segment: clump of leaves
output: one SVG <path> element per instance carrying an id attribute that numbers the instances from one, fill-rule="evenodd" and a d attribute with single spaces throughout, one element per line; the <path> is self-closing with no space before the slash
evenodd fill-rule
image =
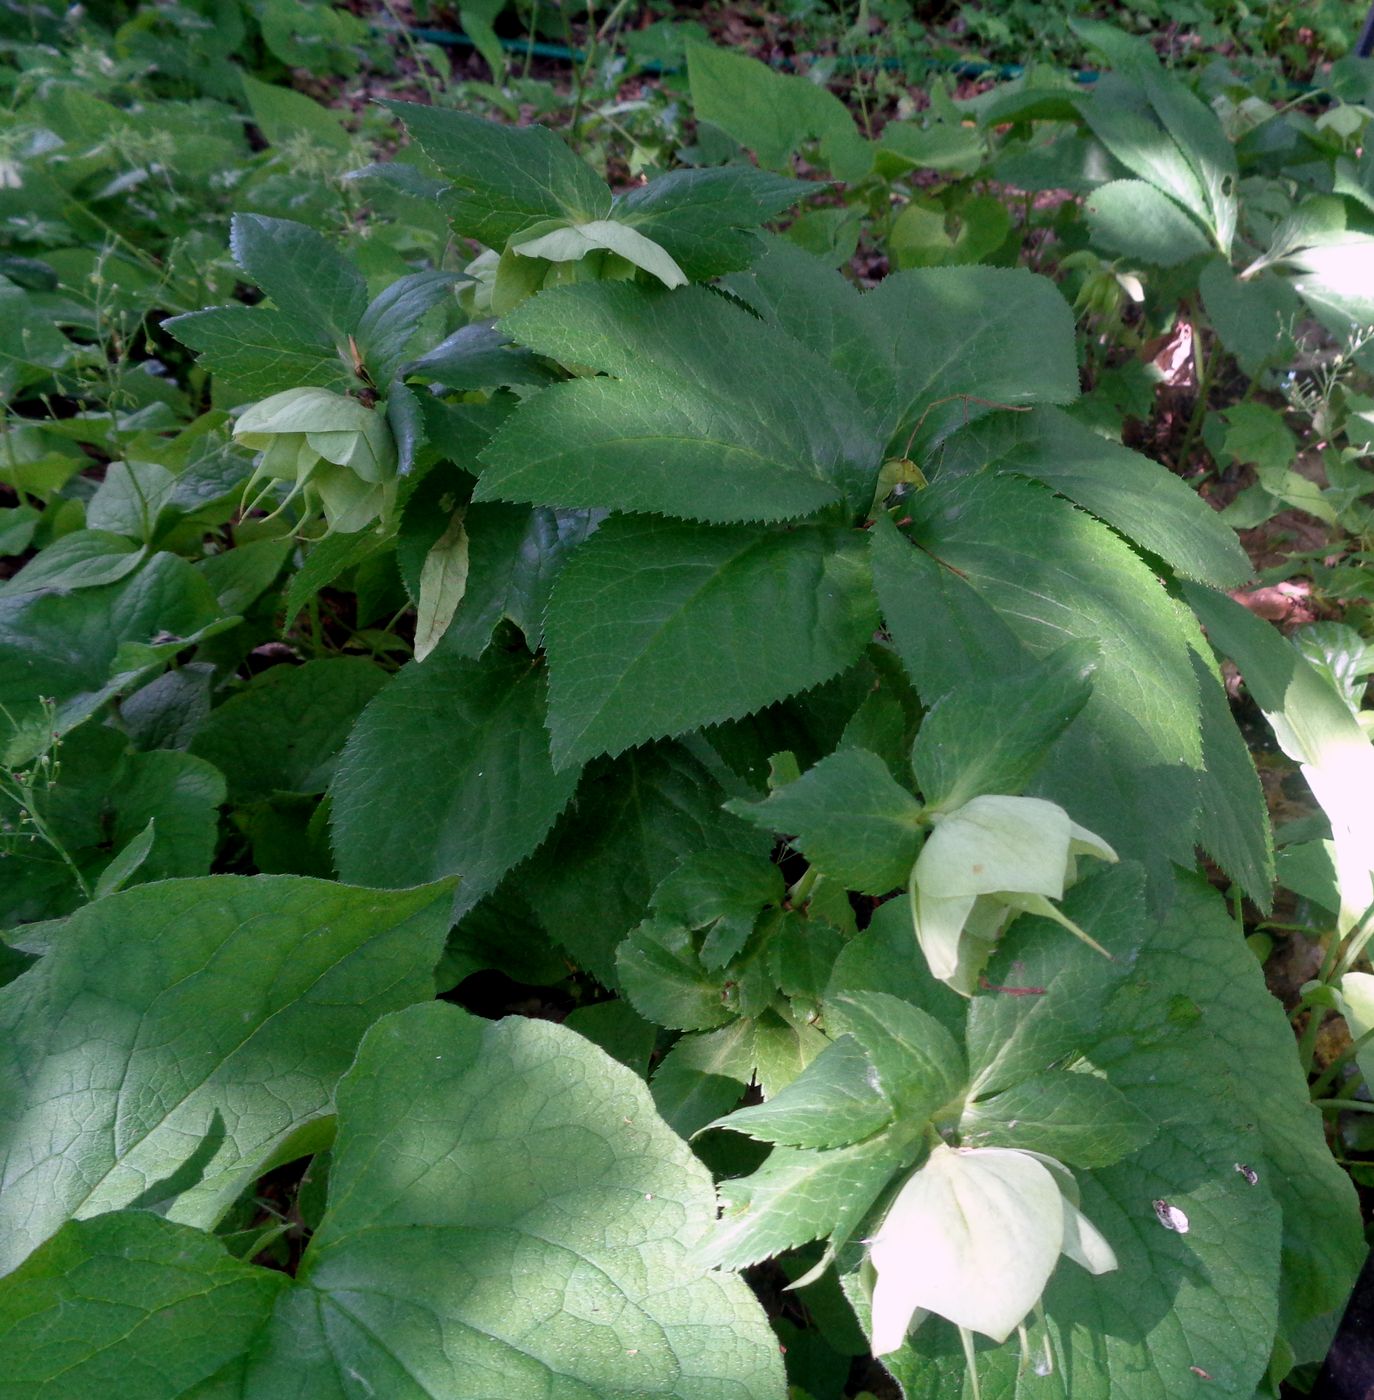
<path id="1" fill-rule="evenodd" d="M 823 260 L 759 229 L 797 194 L 793 182 L 739 167 L 674 172 L 619 197 L 552 134 L 402 107 L 429 164 L 399 178 L 492 255 L 465 275 L 411 270 L 381 289 L 315 230 L 263 216 L 235 223 L 235 254 L 266 302 L 201 310 L 168 322 L 241 412 L 215 489 L 191 462 L 108 475 L 73 529 L 0 591 L 0 686 L 13 764 L 63 744 L 89 753 L 72 829 L 83 882 L 34 883 L 10 918 L 0 1119 L 0 1325 L 10 1373 L 28 1394 L 177 1395 L 214 1388 L 534 1393 L 782 1396 L 784 1371 L 764 1314 L 735 1271 L 774 1258 L 805 1288 L 825 1286 L 906 1394 L 1014 1388 L 1026 1356 L 1068 1393 L 1170 1394 L 1205 1373 L 1218 1393 L 1248 1396 L 1321 1353 L 1361 1258 L 1353 1191 L 1328 1154 L 1285 1019 L 1219 898 L 1192 872 L 1200 845 L 1257 904 L 1270 901 L 1274 857 L 1260 789 L 1204 636 L 1249 568 L 1230 530 L 1176 476 L 1078 423 L 1073 314 L 1050 282 L 1012 267 L 911 267 L 862 294 Z M 310 1156 L 327 1194 L 300 1197 L 296 1275 L 258 1264 L 251 1194 L 264 1172 Z M 560 990 L 569 1024 L 481 1019 L 433 999 L 478 970 Z M 416 610 L 415 659 L 395 670 L 332 652 L 322 604 L 345 596 L 358 625 Z M 212 553 L 176 534 L 205 500 L 238 502 L 252 473 L 280 484 L 270 520 L 214 519 Z M 264 629 L 306 613 L 317 658 L 247 678 Z M 224 873 L 189 839 L 159 883 L 134 878 L 208 808 L 225 808 Z"/>

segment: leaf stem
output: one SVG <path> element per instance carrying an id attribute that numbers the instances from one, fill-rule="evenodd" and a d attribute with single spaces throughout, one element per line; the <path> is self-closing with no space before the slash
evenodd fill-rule
<path id="1" fill-rule="evenodd" d="M 1201 330 L 1196 333 L 1196 354 L 1199 370 L 1196 402 L 1175 462 L 1175 470 L 1181 474 L 1186 470 L 1190 456 L 1206 416 L 1209 395 L 1219 359 L 1224 352 L 1218 343 L 1208 355 L 1203 343 Z"/>
<path id="2" fill-rule="evenodd" d="M 787 905 L 794 908 L 805 902 L 809 896 L 820 874 L 818 867 L 811 865 L 788 890 L 786 899 Z"/>
<path id="3" fill-rule="evenodd" d="M 1339 1098 L 1313 1100 L 1315 1105 L 1324 1111 L 1333 1112 L 1353 1111 L 1368 1113 L 1374 1113 L 1374 1102 L 1360 1100 Z"/>
<path id="4" fill-rule="evenodd" d="M 1309 1003 L 1309 1019 L 1300 1039 L 1298 1048 L 1300 1061 L 1303 1067 L 1304 1074 L 1310 1076 L 1314 1061 L 1317 1041 L 1326 1016 L 1326 1008 Z"/>
<path id="5" fill-rule="evenodd" d="M 1357 1057 L 1358 1053 L 1374 1039 L 1374 1027 L 1359 1037 L 1329 1064 L 1319 1077 L 1311 1086 L 1310 1093 L 1314 1099 L 1328 1090 L 1342 1069 Z"/>

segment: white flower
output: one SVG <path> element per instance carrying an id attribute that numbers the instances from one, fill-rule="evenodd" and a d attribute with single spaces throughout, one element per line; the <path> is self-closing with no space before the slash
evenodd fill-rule
<path id="1" fill-rule="evenodd" d="M 875 1356 L 898 1350 L 910 1329 L 927 1313 L 937 1313 L 965 1331 L 981 1333 L 1000 1343 L 1016 1330 L 1039 1300 L 1062 1252 L 1096 1275 L 1116 1269 L 1117 1260 L 1109 1244 L 1078 1208 L 1074 1179 L 1060 1163 L 1039 1154 L 1003 1148 L 952 1149 L 941 1142 L 901 1188 L 870 1247 L 870 1262 L 876 1275 L 872 1296 L 872 1339 Z"/>
<path id="2" fill-rule="evenodd" d="M 917 938 L 933 975 L 966 994 L 991 945 L 1012 912 L 1028 912 L 1055 919 L 1099 951 L 1105 951 L 1052 904 L 1076 876 L 1076 857 L 1083 854 L 1114 862 L 1117 854 L 1101 838 L 1072 822 L 1062 807 L 1036 797 L 979 796 L 937 820 L 913 868 L 911 895 L 913 919 Z"/>

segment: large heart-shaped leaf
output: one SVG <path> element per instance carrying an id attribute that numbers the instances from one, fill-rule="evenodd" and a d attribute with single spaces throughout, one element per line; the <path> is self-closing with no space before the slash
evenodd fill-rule
<path id="1" fill-rule="evenodd" d="M 0 1287 L 0 1337 L 6 1342 L 7 1380 L 33 1400 L 170 1400 L 216 1375 L 215 1394 L 343 1400 L 348 1397 L 544 1400 L 551 1394 L 622 1400 L 781 1400 L 784 1382 L 778 1350 L 759 1307 L 739 1279 L 705 1271 L 690 1255 L 714 1220 L 717 1205 L 708 1172 L 658 1117 L 640 1078 L 566 1027 L 513 1018 L 493 1025 L 446 1005 L 432 1004 L 385 1018 L 370 1031 L 338 1092 L 339 1124 L 325 1214 L 293 1284 L 284 1276 L 233 1263 L 197 1232 L 133 1213 L 74 1223 Z M 68 1326 L 78 1298 L 86 1326 Z"/>
<path id="2" fill-rule="evenodd" d="M 0 992 L 0 1142 L 4 1149 L 0 1196 L 0 1268 L 10 1268 L 70 1218 L 92 1216 L 138 1202 L 162 1206 L 171 1219 L 207 1226 L 294 1136 L 332 1111 L 332 1089 L 376 1016 L 427 997 L 448 925 L 448 885 L 390 894 L 304 878 L 215 876 L 142 886 L 87 906 L 71 918 L 40 963 Z"/>

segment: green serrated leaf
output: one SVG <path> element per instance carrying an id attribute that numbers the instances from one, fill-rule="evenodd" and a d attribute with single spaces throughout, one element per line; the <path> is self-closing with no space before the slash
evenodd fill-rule
<path id="1" fill-rule="evenodd" d="M 619 947 L 616 960 L 617 980 L 636 1009 L 651 1021 L 674 1029 L 703 1030 L 723 1025 L 735 1015 L 723 998 L 720 977 L 710 975 L 701 962 L 691 931 L 667 919 L 655 918 L 643 922 Z"/>
<path id="2" fill-rule="evenodd" d="M 442 197 L 456 232 L 499 250 L 511 236 L 540 220 L 561 218 L 578 222 L 609 217 L 612 200 L 604 181 L 553 132 L 541 126 L 514 127 L 483 120 L 470 114 L 418 104 L 390 101 L 385 104 L 404 121 L 412 137 L 455 187 Z"/>
<path id="3" fill-rule="evenodd" d="M 822 1053 L 830 1042 L 805 1013 L 792 1010 L 785 1016 L 774 999 L 773 1006 L 755 1017 L 753 1029 L 754 1077 L 766 1098 L 775 1096 L 796 1079 L 812 1061 Z M 772 994 L 767 984 L 765 967 L 759 966 L 755 975 L 764 994 Z"/>
<path id="4" fill-rule="evenodd" d="M 1023 915 L 1012 924 L 987 969 L 985 995 L 975 996 L 968 1005 L 966 1037 L 974 1098 L 1003 1091 L 1057 1063 L 1075 1060 L 1110 1031 L 1105 1012 L 1113 992 L 1125 979 L 1148 933 L 1140 869 L 1125 863 L 1086 878 L 1067 891 L 1060 907 L 1113 956 L 1107 959 L 1080 944 L 1065 944 L 1063 930 L 1051 922 Z"/>
<path id="5" fill-rule="evenodd" d="M 718 1029 L 681 1037 L 664 1057 L 652 1079 L 651 1088 L 657 1109 L 675 1131 L 688 1138 L 717 1116 L 737 1103 L 752 1078 L 754 1067 L 755 1028 L 752 1020 L 740 1019 Z"/>
<path id="6" fill-rule="evenodd" d="M 848 888 L 878 896 L 906 883 L 920 845 L 920 803 L 894 780 L 886 764 L 878 756 L 858 748 L 845 748 L 821 761 L 795 782 L 776 789 L 763 803 L 730 802 L 727 808 L 771 831 L 791 834 L 807 859 Z"/>
<path id="7" fill-rule="evenodd" d="M 824 994 L 836 960 L 846 945 L 846 934 L 827 921 L 826 914 L 817 908 L 817 891 L 823 892 L 822 880 L 812 887 L 812 896 L 805 916 L 792 909 L 772 933 L 768 947 L 769 973 L 779 990 L 787 997 L 806 1003 L 818 1003 Z"/>
<path id="8" fill-rule="evenodd" d="M 671 293 L 625 283 L 594 283 L 551 290 L 528 301 L 501 323 L 516 340 L 543 355 L 604 370 L 611 378 L 582 378 L 552 388 L 519 408 L 485 452 L 475 499 L 511 499 L 558 506 L 600 506 L 722 523 L 802 517 L 844 498 L 858 511 L 870 500 L 881 450 L 851 392 L 816 356 L 769 330 L 745 311 L 703 287 Z M 810 405 L 805 416 L 794 412 L 799 395 Z"/>
<path id="9" fill-rule="evenodd" d="M 1369 908 L 1374 891 L 1374 821 L 1365 794 L 1374 782 L 1374 749 L 1336 685 L 1273 628 L 1239 604 L 1209 590 L 1187 586 L 1186 598 L 1206 626 L 1211 643 L 1240 666 L 1248 689 L 1269 722 L 1283 751 L 1302 766 L 1302 773 L 1332 825 L 1341 898 L 1339 927 L 1344 931 L 1354 927 Z"/>
<path id="10" fill-rule="evenodd" d="M 764 1104 L 748 1107 L 714 1121 L 707 1127 L 725 1127 L 762 1141 L 802 1148 L 835 1148 L 858 1142 L 890 1124 L 897 1110 L 878 1084 L 876 1071 L 864 1048 L 852 1036 L 843 1035 L 833 1042 L 788 1085 Z"/>
<path id="11" fill-rule="evenodd" d="M 405 353 L 426 315 L 447 298 L 451 300 L 457 277 L 451 272 L 431 270 L 402 276 L 387 287 L 368 304 L 358 320 L 353 334 L 373 384 L 385 388 L 400 371 L 405 361 Z"/>
<path id="12" fill-rule="evenodd" d="M 1261 968 L 1234 933 L 1223 904 L 1197 880 L 1181 882 L 1168 920 L 1152 929 L 1128 927 L 1139 905 L 1115 897 L 1116 909 L 1094 930 L 1120 957 L 1115 992 L 1100 982 L 1052 982 L 1046 997 L 979 996 L 973 1004 L 1033 1015 L 1042 1030 L 1067 1015 L 1097 1070 L 1158 1128 L 1153 1142 L 1115 1165 L 1080 1173 L 1081 1206 L 1117 1253 L 1118 1271 L 1093 1278 L 1073 1267 L 1060 1267 L 1044 1297 L 1060 1392 L 1086 1387 L 1142 1398 L 1167 1392 L 1192 1366 L 1208 1374 L 1207 1391 L 1249 1399 L 1268 1369 L 1276 1322 L 1287 1333 L 1339 1303 L 1362 1253 L 1347 1187 L 1324 1150 L 1317 1118 L 1297 1090 L 1298 1063 L 1281 1008 L 1264 992 Z M 962 1353 L 953 1331 L 926 1324 L 888 1366 L 911 1394 L 962 1382 Z M 1028 962 L 1029 976 L 1042 976 L 1042 925 L 1018 920 L 989 975 L 1001 979 Z M 978 1354 L 982 1386 L 1014 1393 L 1021 1349 L 1014 1343 Z M 1092 880 L 1100 893 L 1129 880 L 1119 869 Z M 1026 1065 L 1043 1066 L 1057 1042 L 1045 1039 Z M 986 1027 L 987 1044 L 1002 1043 L 1007 1028 Z M 1083 1329 L 1084 1316 L 1103 1319 L 1101 1328 Z"/>
<path id="13" fill-rule="evenodd" d="M 236 261 L 272 300 L 276 307 L 297 329 L 309 330 L 320 340 L 342 347 L 354 333 L 368 304 L 366 283 L 361 273 L 318 231 L 298 222 L 255 214 L 237 214 L 231 225 L 230 247 Z"/>
<path id="14" fill-rule="evenodd" d="M 1048 1070 L 1023 1080 L 991 1098 L 969 1103 L 959 1123 L 961 1145 L 1005 1147 L 1046 1154 L 1071 1167 L 1105 1167 L 1139 1149 L 1154 1135 L 1155 1127 L 1145 1115 L 1107 1081 L 1086 1073 Z"/>
<path id="15" fill-rule="evenodd" d="M 848 1147 L 819 1152 L 787 1147 L 775 1147 L 764 1165 L 750 1176 L 721 1183 L 720 1191 L 724 1207 L 717 1229 L 698 1256 L 719 1268 L 741 1268 L 807 1243 L 832 1236 L 843 1242 L 854 1232 L 898 1169 L 913 1159 L 916 1150 L 909 1134 L 883 1133 Z"/>
<path id="16" fill-rule="evenodd" d="M 1174 139 L 1141 101 L 1144 95 L 1136 84 L 1115 76 L 1112 81 L 1088 100 L 1080 99 L 1078 106 L 1091 130 L 1110 152 L 1139 179 L 1133 182 L 1167 195 L 1176 205 L 1191 212 L 1205 227 L 1210 210 L 1194 169 Z"/>
<path id="17" fill-rule="evenodd" d="M 328 787 L 339 754 L 358 715 L 387 682 L 386 672 L 361 658 L 329 658 L 294 666 L 282 665 L 269 668 L 238 693 L 213 710 L 192 741 L 191 751 L 213 763 L 227 776 L 231 800 L 240 804 L 264 799 L 274 792 L 321 793 Z"/>
<path id="18" fill-rule="evenodd" d="M 508 385 L 544 385 L 555 377 L 532 354 L 513 345 L 505 334 L 489 322 L 475 322 L 460 328 L 424 354 L 404 365 L 401 372 L 426 379 L 450 389 L 465 391 Z"/>
<path id="19" fill-rule="evenodd" d="M 954 1099 L 963 1089 L 966 1076 L 963 1053 L 947 1029 L 926 1011 L 886 992 L 868 991 L 845 991 L 826 996 L 827 1020 L 833 1032 L 852 1036 L 862 1045 L 876 1073 L 878 1084 L 887 1098 L 894 1103 L 903 1119 L 919 1124 Z"/>
<path id="20" fill-rule="evenodd" d="M 1171 199 L 1150 184 L 1140 180 L 1121 179 L 1107 182 L 1094 190 L 1083 207 L 1095 244 L 1108 252 L 1167 269 L 1208 252 L 1211 246 L 1201 228 Z"/>
<path id="21" fill-rule="evenodd" d="M 751 231 L 806 196 L 808 184 L 744 166 L 672 170 L 615 197 L 615 217 L 659 243 L 693 281 L 703 281 L 746 267 L 761 250 L 763 242 Z"/>
<path id="22" fill-rule="evenodd" d="M 1085 644 L 1070 644 L 1049 655 L 1044 662 L 1012 674 L 965 681 L 941 698 L 923 720 L 911 758 L 918 785 L 928 804 L 950 812 L 982 794 L 1017 794 L 1026 786 L 1055 740 L 1082 710 L 1090 696 L 1094 649 Z"/>
<path id="23" fill-rule="evenodd" d="M 550 687 L 549 724 L 555 761 L 561 765 L 749 712 L 835 675 L 859 655 L 878 623 L 860 535 L 836 527 L 808 526 L 781 532 L 698 526 L 620 517 L 608 521 L 568 564 L 554 586 L 547 622 Z"/>
<path id="24" fill-rule="evenodd" d="M 194 312 L 164 320 L 163 327 L 197 353 L 201 364 L 212 374 L 231 381 L 234 391 L 246 401 L 263 398 L 280 391 L 303 386 L 343 389 L 351 387 L 353 380 L 333 345 L 308 322 L 303 327 L 286 311 L 235 305 Z"/>
<path id="25" fill-rule="evenodd" d="M 1192 1060 L 1193 1072 L 1206 1076 L 1225 1067 L 1236 1115 L 1256 1128 L 1269 1168 L 1260 1179 L 1276 1196 L 1283 1210 L 1283 1265 L 1280 1287 L 1280 1323 L 1287 1331 L 1341 1308 L 1366 1252 L 1356 1224 L 1358 1208 L 1353 1187 L 1327 1151 L 1319 1112 L 1308 1101 L 1302 1069 L 1282 1006 L 1266 991 L 1262 968 L 1239 939 L 1224 903 L 1199 877 L 1181 878 L 1176 903 L 1151 948 L 1153 968 L 1168 962 L 1176 972 L 1173 980 L 1159 975 L 1146 997 L 1185 996 L 1208 1010 L 1198 1024 L 1209 1036 L 1209 1046 Z M 1124 1089 L 1124 1070 L 1099 1051 L 1094 1061 Z M 1149 1056 L 1138 1052 L 1130 1069 L 1136 1082 L 1149 1079 Z M 1112 1014 L 1123 1011 L 1130 993 L 1122 991 Z M 1153 1050 L 1158 1043 L 1159 1032 L 1149 1040 Z M 1156 1001 L 1154 1025 L 1161 1027 Z"/>
<path id="26" fill-rule="evenodd" d="M 658 744 L 589 766 L 569 807 L 548 842 L 520 872 L 524 891 L 550 936 L 605 985 L 615 986 L 616 946 L 646 914 L 654 889 L 685 855 L 703 851 L 734 851 L 762 861 L 768 854 L 768 839 L 719 808 L 723 794 L 699 762 L 676 744 Z"/>
<path id="27" fill-rule="evenodd" d="M 315 544 L 287 588 L 285 623 L 287 628 L 311 600 L 348 570 L 376 554 L 385 547 L 386 541 L 377 533 L 363 531 L 351 534 L 330 534 Z"/>
<path id="28" fill-rule="evenodd" d="M 925 1012 L 943 1028 L 956 1048 L 964 1035 L 968 1000 L 931 976 L 917 947 L 909 898 L 894 898 L 877 906 L 865 931 L 849 941 L 834 963 L 824 996 L 828 1004 L 841 997 L 872 993 L 895 997 Z"/>
<path id="29" fill-rule="evenodd" d="M 703 965 L 711 969 L 722 968 L 737 957 L 752 934 L 761 909 L 782 904 L 786 888 L 779 869 L 768 859 L 739 851 L 705 851 L 689 855 L 655 890 L 652 902 L 656 915 L 687 927 L 706 931 L 699 950 Z"/>
<path id="30" fill-rule="evenodd" d="M 941 472 L 993 469 L 1037 480 L 1091 512 L 1183 575 L 1221 588 L 1235 586 L 1249 577 L 1251 567 L 1233 532 L 1190 486 L 1160 465 L 1105 438 L 1055 408 L 1037 408 L 1022 414 L 992 415 L 949 439 L 942 462 Z"/>
<path id="31" fill-rule="evenodd" d="M 1211 672 L 1201 657 L 1193 657 L 1199 692 L 1204 764 L 1200 787 L 1199 840 L 1218 865 L 1240 885 L 1249 899 L 1266 914 L 1273 906 L 1275 874 L 1274 851 L 1270 818 L 1255 763 L 1233 715 L 1221 679 Z"/>
<path id="32" fill-rule="evenodd" d="M 357 883 L 396 887 L 455 874 L 462 877 L 454 910 L 464 913 L 539 845 L 572 795 L 579 769 L 552 770 L 544 721 L 544 674 L 528 656 L 490 651 L 478 661 L 435 653 L 425 664 L 408 666 L 370 703 L 353 730 L 341 756 L 332 789 L 331 835 L 341 878 Z"/>
<path id="33" fill-rule="evenodd" d="M 1111 532 L 1031 482 L 986 476 L 933 485 L 911 501 L 912 539 L 964 587 L 981 596 L 1012 635 L 1039 657 L 1076 638 L 1099 647 L 1101 657 L 1088 704 L 1052 750 L 1030 791 L 1062 805 L 1076 822 L 1100 834 L 1120 852 L 1149 862 L 1163 878 L 1170 858 L 1191 864 L 1201 752 L 1197 691 L 1190 658 L 1197 628 L 1140 560 Z M 924 645 L 906 636 L 908 621 L 923 632 L 929 624 L 903 599 L 887 617 L 900 653 L 909 665 L 943 668 L 942 650 L 928 633 Z M 893 597 L 911 560 L 875 532 L 880 588 Z M 931 683 L 912 670 L 918 689 Z"/>
<path id="34" fill-rule="evenodd" d="M 956 429 L 1001 406 L 1069 403 L 1079 395 L 1072 312 L 1054 284 L 1020 269 L 965 267 L 911 270 L 890 276 L 864 295 L 825 262 L 776 239 L 748 276 L 730 279 L 730 288 L 765 318 L 823 357 L 846 379 L 870 413 L 870 427 L 886 444 L 886 454 L 922 461 L 930 449 Z"/>

